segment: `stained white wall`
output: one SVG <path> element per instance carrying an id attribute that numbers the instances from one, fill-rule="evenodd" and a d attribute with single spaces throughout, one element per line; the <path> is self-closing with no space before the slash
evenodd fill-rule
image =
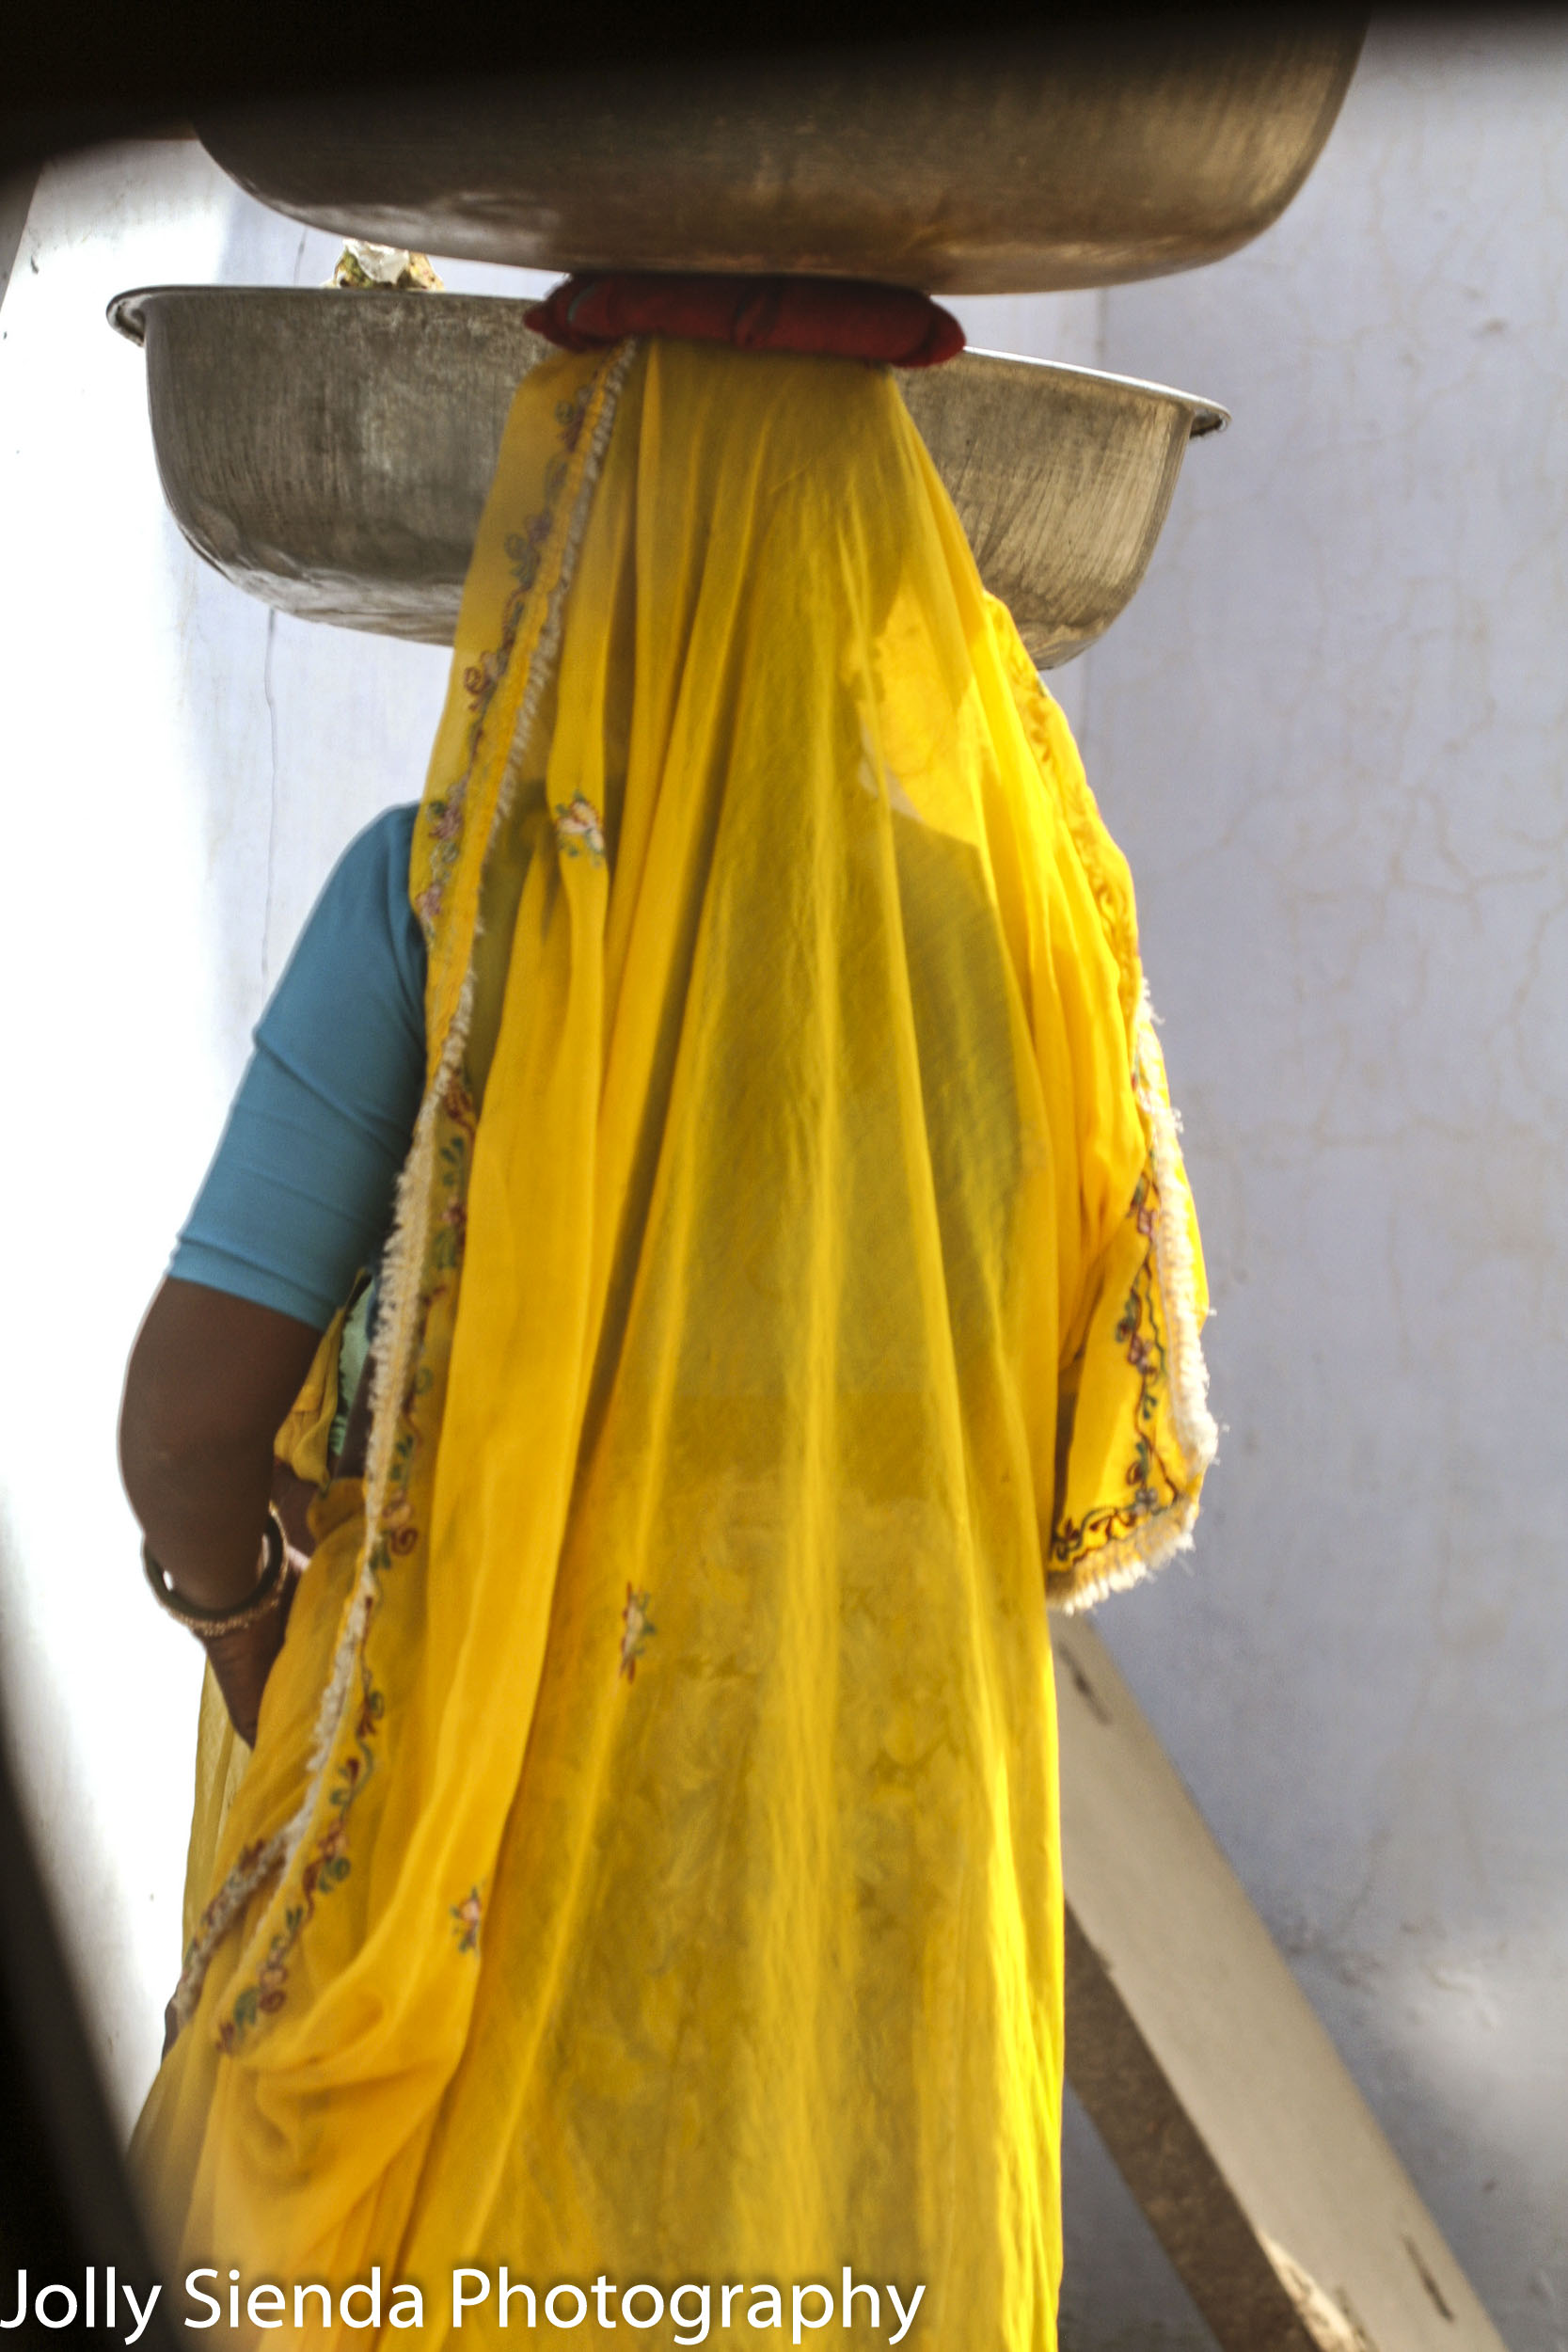
<path id="1" fill-rule="evenodd" d="M 1562 1124 L 1568 1108 L 1564 575 L 1568 29 L 1374 37 L 1329 148 L 1298 203 L 1259 245 L 1214 270 L 1098 297 L 959 307 L 975 340 L 1175 380 L 1233 407 L 1232 432 L 1194 451 L 1144 592 L 1101 646 L 1056 679 L 1138 879 L 1145 942 L 1204 1217 L 1218 1312 L 1209 1341 L 1225 1443 L 1193 1565 L 1101 1612 L 1108 1639 L 1515 2352 L 1568 2346 L 1568 2145 L 1558 2090 L 1568 2066 L 1568 1599 L 1564 1594 Z M 417 793 L 444 675 L 441 654 L 273 619 L 197 564 L 164 514 L 150 453 L 139 356 L 101 323 L 111 292 L 155 278 L 320 282 L 334 246 L 249 205 L 187 146 L 163 144 L 49 168 L 0 313 L 0 770 L 13 857 L 0 976 L 10 1007 L 11 1148 L 0 1161 L 14 1343 L 0 1353 L 0 1613 L 13 1733 L 123 2111 L 145 2086 L 175 1961 L 197 1653 L 147 1602 L 112 1465 L 112 1424 L 126 1344 L 209 1152 L 256 1011 L 333 852 L 378 805 Z M 1080 2352 L 1198 2344 L 1204 2335 L 1080 2117 L 1069 2118 L 1065 2339 Z"/>

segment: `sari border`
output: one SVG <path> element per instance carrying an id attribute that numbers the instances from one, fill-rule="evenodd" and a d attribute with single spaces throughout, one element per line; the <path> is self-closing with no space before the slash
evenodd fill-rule
<path id="1" fill-rule="evenodd" d="M 367 1464 L 364 1549 L 343 1617 L 309 1756 L 307 1790 L 293 1815 L 272 1836 L 244 1850 L 198 1923 L 170 2007 L 177 2033 L 197 2010 L 213 1955 L 249 1901 L 272 1878 L 285 1882 L 310 1836 L 347 1712 L 356 1662 L 361 1657 L 380 1584 L 381 1523 L 393 1482 L 396 1422 L 414 1375 L 423 1323 L 420 1290 L 436 1180 L 436 1136 L 439 1113 L 460 1073 L 474 1002 L 473 939 L 469 941 L 467 969 L 425 1088 L 408 1155 L 398 1182 L 393 1219 L 382 1268 L 383 1311 L 372 1357 L 372 1426 Z M 597 379 L 598 407 L 586 446 L 554 582 L 533 646 L 487 832 L 487 847 L 514 797 L 523 750 L 559 654 L 569 591 L 624 383 L 640 346 L 632 338 L 611 350 Z M 272 1978 L 313 1911 L 315 1873 L 320 1862 L 335 1860 L 348 1808 L 339 1804 L 306 1869 L 303 1903 L 287 1907 L 283 1928 L 250 1973 Z M 232 2008 L 216 2038 L 232 2054 L 243 2028 Z M 281 2005 L 280 1991 L 266 1998 L 268 2014 Z M 258 2011 L 241 1988 L 238 2007 Z M 254 1930 L 254 1943 L 267 1931 L 264 1915 Z"/>
<path id="2" fill-rule="evenodd" d="M 1166 1506 L 1099 1549 L 1088 1573 L 1046 1577 L 1047 1607 L 1066 1616 L 1093 1607 L 1109 1593 L 1131 1589 L 1192 1545 L 1201 1485 L 1217 1451 L 1219 1430 L 1208 1407 L 1208 1371 L 1203 1352 L 1197 1296 L 1197 1268 L 1189 1222 L 1190 1192 L 1180 1152 L 1179 1117 L 1172 1104 L 1148 989 L 1142 984 L 1133 1025 L 1132 1087 L 1148 1129 L 1157 1200 L 1153 1237 L 1155 1278 L 1168 1343 L 1170 1414 L 1185 1483 Z"/>

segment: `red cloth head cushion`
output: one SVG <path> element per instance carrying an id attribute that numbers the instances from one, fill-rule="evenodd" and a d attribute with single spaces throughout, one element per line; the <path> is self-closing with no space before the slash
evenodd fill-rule
<path id="1" fill-rule="evenodd" d="M 613 343 L 630 336 L 659 335 L 729 344 L 736 349 L 854 358 L 909 369 L 941 364 L 964 349 L 963 330 L 953 315 L 918 291 L 867 282 L 784 277 L 612 271 L 573 275 L 526 313 L 527 324 L 552 342 L 575 352 Z"/>

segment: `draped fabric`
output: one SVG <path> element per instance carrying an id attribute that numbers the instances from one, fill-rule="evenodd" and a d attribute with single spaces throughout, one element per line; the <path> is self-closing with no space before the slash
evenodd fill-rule
<path id="1" fill-rule="evenodd" d="M 957 2352 L 1051 2346 L 1060 2263 L 1057 2172 L 1063 2019 L 1054 1722 L 1045 1596 L 1071 1604 L 1134 1575 L 1185 1540 L 1212 1441 L 1197 1348 L 1202 1267 L 1137 960 L 1131 889 L 1058 714 L 975 565 L 892 375 L 867 365 L 657 342 L 552 358 L 520 386 L 473 561 L 410 879 L 429 943 L 429 1072 L 386 1281 L 368 1481 L 333 1486 L 187 1954 L 178 2038 L 139 2125 L 137 2159 L 178 2275 L 199 2262 L 270 2280 L 420 2283 L 426 2341 L 445 2342 L 454 2264 L 530 2281 L 711 2282 L 717 2341 L 755 2341 L 744 2296 L 719 2331 L 721 2284 L 808 2281 L 853 2277 L 923 2295 L 914 2338 Z M 500 2323 L 496 2296 L 465 2314 L 463 2342 L 501 2343 Z M 335 2317 L 290 2342 L 373 2343 Z"/>

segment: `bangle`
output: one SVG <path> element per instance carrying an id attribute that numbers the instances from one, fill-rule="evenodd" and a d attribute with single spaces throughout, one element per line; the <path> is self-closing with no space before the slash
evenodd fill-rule
<path id="1" fill-rule="evenodd" d="M 269 1503 L 262 1543 L 264 1561 L 257 1584 L 245 1601 L 229 1610 L 207 1610 L 181 1597 L 165 1569 L 155 1561 L 145 1540 L 140 1549 L 146 1578 L 161 1607 L 180 1625 L 200 1637 L 239 1631 L 258 1622 L 275 1604 L 290 1565 L 289 1548 L 277 1505 Z"/>

